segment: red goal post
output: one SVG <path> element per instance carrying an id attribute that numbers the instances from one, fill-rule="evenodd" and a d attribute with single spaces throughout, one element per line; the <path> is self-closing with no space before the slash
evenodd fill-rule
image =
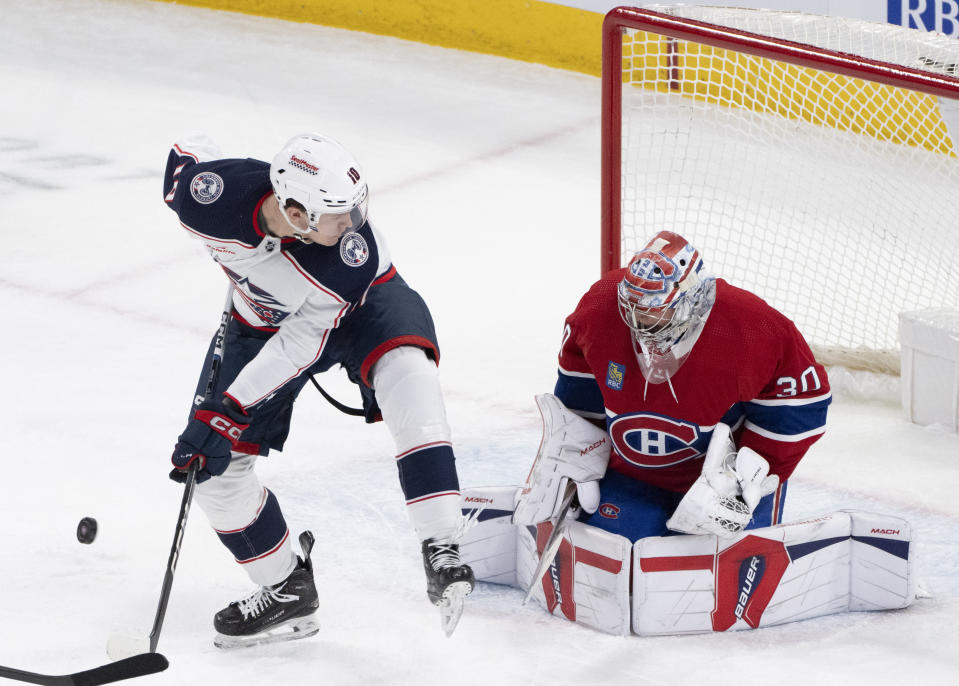
<path id="1" fill-rule="evenodd" d="M 659 5 L 654 9 L 622 7 L 609 11 L 603 25 L 601 231 L 601 272 L 620 267 L 654 232 L 666 228 L 685 234 L 703 251 L 707 265 L 716 274 L 756 292 L 795 320 L 825 362 L 898 373 L 896 331 L 899 311 L 959 304 L 959 167 L 949 134 L 949 112 L 959 109 L 959 41 L 899 27 L 791 12 Z M 937 259 L 918 255 L 936 245 Z M 752 265 L 762 262 L 764 274 L 753 274 Z M 886 273 L 887 278 L 873 279 L 869 270 Z"/>

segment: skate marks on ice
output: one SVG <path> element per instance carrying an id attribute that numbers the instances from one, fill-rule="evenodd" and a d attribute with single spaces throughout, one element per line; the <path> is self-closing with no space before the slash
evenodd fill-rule
<path id="1" fill-rule="evenodd" d="M 160 177 L 157 170 L 124 170 L 118 168 L 117 161 L 100 155 L 58 149 L 45 144 L 37 139 L 6 136 L 0 136 L 0 197 L 24 190 L 41 191 L 55 191 L 83 187 L 103 181 L 112 182 Z"/>

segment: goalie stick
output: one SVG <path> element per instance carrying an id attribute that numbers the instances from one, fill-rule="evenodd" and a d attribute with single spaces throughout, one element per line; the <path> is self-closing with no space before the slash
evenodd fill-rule
<path id="1" fill-rule="evenodd" d="M 108 639 L 107 654 L 113 661 L 142 653 L 155 653 L 171 593 L 174 575 L 196 484 L 198 461 L 193 461 L 187 472 L 177 523 L 164 577 L 157 609 L 152 629 L 148 637 L 131 636 L 124 634 L 115 634 Z M 194 404 L 199 405 L 214 391 L 225 348 L 225 337 L 232 309 L 233 288 L 232 283 L 228 289 L 219 327 L 215 339 L 210 372 L 204 394 L 194 399 Z"/>
<path id="2" fill-rule="evenodd" d="M 575 483 L 570 481 L 567 486 L 561 508 L 551 533 L 545 545 L 538 565 L 533 575 L 526 595 L 522 603 L 524 606 L 528 603 L 541 579 L 555 558 L 563 539 L 567 526 L 567 515 L 573 503 L 577 491 Z"/>
<path id="3" fill-rule="evenodd" d="M 97 686 L 156 673 L 163 671 L 168 667 L 168 660 L 160 653 L 144 653 L 102 666 L 68 675 L 48 675 L 0 666 L 0 677 L 28 683 L 52 686 Z"/>

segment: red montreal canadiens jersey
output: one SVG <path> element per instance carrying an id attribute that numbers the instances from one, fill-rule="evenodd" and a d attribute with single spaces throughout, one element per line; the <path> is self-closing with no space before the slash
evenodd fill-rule
<path id="1" fill-rule="evenodd" d="M 687 490 L 700 474 L 705 451 L 716 424 L 721 421 L 731 426 L 738 446 L 750 446 L 769 461 L 771 472 L 786 480 L 810 446 L 823 434 L 831 396 L 827 376 L 792 322 L 755 295 L 717 279 L 715 302 L 700 337 L 682 366 L 670 379 L 676 398 L 667 383 L 647 384 L 634 355 L 630 332 L 618 313 L 616 288 L 626 269 L 619 269 L 594 284 L 568 318 L 559 357 L 559 374 L 555 394 L 571 409 L 589 418 L 605 419 L 614 449 L 608 468 L 658 487 L 679 492 Z"/>

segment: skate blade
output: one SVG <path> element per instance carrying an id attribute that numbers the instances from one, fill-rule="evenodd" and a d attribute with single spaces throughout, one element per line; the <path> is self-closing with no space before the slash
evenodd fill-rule
<path id="1" fill-rule="evenodd" d="M 451 584 L 445 589 L 443 597 L 436 604 L 440 611 L 441 625 L 446 636 L 450 637 L 458 624 L 463 612 L 465 598 L 472 590 L 472 585 L 466 582 L 456 582 Z"/>
<path id="2" fill-rule="evenodd" d="M 217 633 L 214 639 L 214 645 L 219 648 L 227 650 L 296 640 L 309 637 L 318 633 L 320 629 L 319 621 L 312 615 L 308 617 L 294 618 L 269 629 L 255 634 L 244 636 L 230 636 Z"/>

